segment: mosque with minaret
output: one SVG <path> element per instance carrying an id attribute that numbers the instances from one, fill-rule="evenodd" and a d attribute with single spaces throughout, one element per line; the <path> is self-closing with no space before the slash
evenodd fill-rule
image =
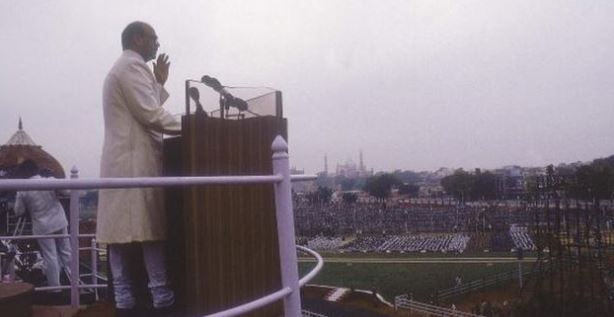
<path id="1" fill-rule="evenodd" d="M 334 175 L 329 175 L 328 160 L 327 155 L 325 155 L 324 160 L 324 171 L 325 175 L 334 176 L 341 176 L 349 178 L 361 178 L 368 177 L 373 175 L 373 170 L 367 170 L 367 169 L 364 163 L 363 152 L 361 149 L 359 152 L 359 164 L 357 165 L 351 158 L 346 160 L 345 163 L 337 163 Z"/>

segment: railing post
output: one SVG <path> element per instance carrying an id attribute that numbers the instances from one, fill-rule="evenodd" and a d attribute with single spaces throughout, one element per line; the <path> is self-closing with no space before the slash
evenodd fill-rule
<path id="1" fill-rule="evenodd" d="M 78 238 L 79 232 L 79 190 L 73 189 L 70 193 L 70 209 L 69 213 L 70 221 L 70 234 L 71 256 L 71 261 L 70 266 L 71 272 L 70 276 L 71 290 L 71 306 L 74 308 L 78 308 L 80 304 L 79 291 L 79 282 L 80 278 L 79 265 L 79 242 Z M 72 166 L 70 179 L 78 179 L 78 170 L 76 166 Z"/>
<path id="2" fill-rule="evenodd" d="M 273 174 L 283 176 L 283 180 L 274 184 L 276 212 L 279 246 L 281 276 L 282 282 L 282 287 L 288 287 L 293 291 L 284 298 L 284 317 L 299 317 L 301 314 L 301 307 L 295 238 L 294 223 L 294 219 L 291 196 L 291 188 L 288 149 L 287 143 L 282 137 L 278 135 L 273 142 L 272 146 L 273 156 Z"/>
<path id="3" fill-rule="evenodd" d="M 9 282 L 12 282 L 16 280 L 15 265 L 15 255 L 11 256 L 9 261 L 8 264 L 8 270 Z M 6 272 L 5 275 L 7 274 Z"/>
<path id="4" fill-rule="evenodd" d="M 519 288 L 522 289 L 523 287 L 523 279 L 522 268 L 522 264 L 520 260 L 518 262 L 518 270 Z"/>
<path id="5" fill-rule="evenodd" d="M 97 273 L 98 275 L 97 262 L 97 257 L 96 242 L 95 238 L 91 239 L 91 246 L 90 244 L 91 250 L 91 273 L 92 275 L 91 282 L 93 285 L 98 284 Z M 95 299 L 98 300 L 98 288 L 94 286 L 93 290 L 95 295 Z"/>

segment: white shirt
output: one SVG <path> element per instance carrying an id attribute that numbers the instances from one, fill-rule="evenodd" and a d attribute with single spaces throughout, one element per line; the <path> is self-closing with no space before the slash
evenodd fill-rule
<path id="1" fill-rule="evenodd" d="M 23 215 L 26 211 L 29 212 L 32 220 L 32 232 L 37 235 L 46 234 L 50 234 L 64 228 L 68 225 L 64 209 L 58 199 L 55 191 L 19 191 L 16 195 L 16 199 L 14 208 L 15 214 L 19 216 Z M 29 179 L 41 179 L 41 176 L 35 175 Z"/>

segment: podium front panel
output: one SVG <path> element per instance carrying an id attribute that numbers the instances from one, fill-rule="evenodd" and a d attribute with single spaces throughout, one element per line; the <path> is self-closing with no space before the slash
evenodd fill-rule
<path id="1" fill-rule="evenodd" d="M 180 218 L 175 218 L 176 224 L 169 226 L 171 244 L 176 246 L 177 255 L 169 256 L 180 303 L 185 306 L 188 316 L 198 316 L 217 312 L 264 296 L 281 289 L 281 282 L 273 185 L 269 184 L 195 186 L 169 192 L 167 196 L 168 205 L 173 205 L 179 200 Z M 272 175 L 272 157 L 271 144 L 278 134 L 287 139 L 287 124 L 285 119 L 276 117 L 261 117 L 238 120 L 225 120 L 190 114 L 182 119 L 183 136 L 174 140 L 168 140 L 170 150 L 166 151 L 167 171 L 176 175 L 197 176 L 252 175 Z M 280 302 L 244 316 L 279 316 L 284 312 Z M 177 151 L 180 146 L 181 158 L 177 159 Z M 169 153 L 172 147 L 176 153 Z"/>

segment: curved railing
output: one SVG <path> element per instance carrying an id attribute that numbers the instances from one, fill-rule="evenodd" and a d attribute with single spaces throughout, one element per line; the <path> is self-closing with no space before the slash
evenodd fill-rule
<path id="1" fill-rule="evenodd" d="M 316 276 L 322 268 L 324 263 L 323 258 L 316 252 L 308 248 L 301 246 L 297 246 L 297 250 L 298 249 L 307 253 L 315 257 L 317 261 L 316 265 L 312 271 L 311 271 L 305 276 L 299 280 L 299 286 L 301 287 L 303 286 Z"/>
<path id="2" fill-rule="evenodd" d="M 264 306 L 268 305 L 281 299 L 290 294 L 292 290 L 288 286 L 275 292 L 258 299 L 227 310 L 204 316 L 202 317 L 230 317 L 246 313 Z M 316 252 L 303 246 L 297 246 L 297 249 L 310 254 L 316 258 L 317 262 L 316 266 L 305 276 L 299 280 L 299 286 L 301 287 L 308 283 L 312 278 L 316 276 L 323 266 L 323 258 Z"/>
<path id="3" fill-rule="evenodd" d="M 70 207 L 69 211 L 70 223 L 69 237 L 72 251 L 71 270 L 73 276 L 79 277 L 79 226 L 79 190 L 85 189 L 152 187 L 229 184 L 272 183 L 274 188 L 280 259 L 282 289 L 251 302 L 208 316 L 233 316 L 251 311 L 282 299 L 284 303 L 284 316 L 288 317 L 301 316 L 300 292 L 299 288 L 315 276 L 323 266 L 323 261 L 320 255 L 309 249 L 300 246 L 297 248 L 314 256 L 318 261 L 316 267 L 299 281 L 294 228 L 294 218 L 292 210 L 291 191 L 291 181 L 315 180 L 315 176 L 304 175 L 291 177 L 287 149 L 287 144 L 281 136 L 277 136 L 272 144 L 273 156 L 273 175 L 243 176 L 195 177 L 156 177 L 122 178 L 78 179 L 78 171 L 75 167 L 71 171 L 71 179 L 0 179 L 0 191 L 74 189 L 70 195 Z M 77 308 L 80 302 L 79 295 L 79 288 L 98 288 L 107 286 L 97 284 L 79 285 L 79 278 L 72 278 L 70 287 L 71 291 L 71 306 Z M 26 238 L 53 238 L 66 237 L 66 235 L 39 235 Z M 20 239 L 25 237 L 7 236 L 0 239 Z M 60 286 L 61 289 L 69 287 Z"/>

